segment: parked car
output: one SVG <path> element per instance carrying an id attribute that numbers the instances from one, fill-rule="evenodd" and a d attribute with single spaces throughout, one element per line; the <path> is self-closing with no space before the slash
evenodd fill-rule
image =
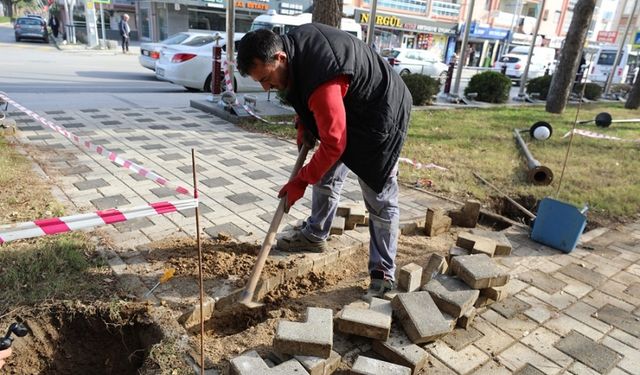
<path id="1" fill-rule="evenodd" d="M 209 35 L 215 35 L 215 32 L 211 32 L 207 33 L 203 32 L 181 32 L 168 37 L 168 38 L 156 43 L 141 43 L 139 61 L 142 66 L 155 71 L 156 62 L 160 57 L 160 53 L 163 48 L 170 46 L 188 43 L 198 36 Z"/>
<path id="2" fill-rule="evenodd" d="M 505 74 L 517 84 L 519 84 L 525 68 L 527 57 L 526 55 L 512 54 L 504 54 L 494 65 L 494 69 L 500 71 L 506 65 L 506 70 Z M 529 68 L 527 79 L 533 79 L 544 75 L 546 70 L 549 68 L 549 73 L 552 73 L 551 69 L 552 63 L 537 59 L 533 55 Z"/>
<path id="3" fill-rule="evenodd" d="M 397 48 L 387 49 L 382 52 L 382 56 L 387 58 L 393 69 L 401 75 L 412 74 L 423 74 L 438 79 L 442 82 L 446 79 L 448 66 L 440 61 L 439 57 L 432 53 L 426 50 Z"/>
<path id="4" fill-rule="evenodd" d="M 27 16 L 16 19 L 14 26 L 15 40 L 17 43 L 23 39 L 39 39 L 48 44 L 49 40 L 47 27 L 46 22 L 40 17 L 36 17 Z"/>
<path id="5" fill-rule="evenodd" d="M 191 41 L 183 44 L 166 47 L 161 51 L 159 60 L 156 63 L 156 77 L 161 80 L 169 81 L 175 84 L 181 85 L 191 91 L 205 91 L 209 93 L 212 81 L 212 48 L 214 44 L 214 40 L 213 36 L 199 36 Z M 262 87 L 250 77 L 244 77 L 234 70 L 234 91 L 238 92 L 257 91 L 262 91 Z M 242 33 L 236 33 L 235 37 L 236 49 L 238 43 L 244 34 Z M 224 52 L 226 45 L 226 39 L 221 39 L 217 42 L 222 46 Z M 226 57 L 223 52 L 222 59 L 223 61 Z"/>

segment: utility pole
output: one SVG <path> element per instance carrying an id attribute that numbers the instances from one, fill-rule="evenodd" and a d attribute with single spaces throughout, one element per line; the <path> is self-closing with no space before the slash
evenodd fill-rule
<path id="1" fill-rule="evenodd" d="M 470 31 L 471 23 L 475 0 L 469 0 L 469 5 L 463 38 L 461 46 L 460 56 L 458 60 L 458 68 L 456 74 L 454 85 L 451 95 L 452 98 L 459 98 L 459 89 L 462 71 L 466 62 L 467 54 L 466 55 L 468 39 Z"/>
<path id="2" fill-rule="evenodd" d="M 104 17 L 103 4 L 101 1 L 99 4 L 100 17 L 101 21 L 102 42 L 104 48 L 106 48 L 106 39 L 105 28 Z"/>
<path id="3" fill-rule="evenodd" d="M 369 22 L 367 32 L 366 44 L 370 46 L 373 46 L 375 40 L 374 36 L 375 28 L 375 22 L 377 7 L 377 0 L 372 0 L 371 3 L 371 7 L 369 17 Z"/>
<path id="4" fill-rule="evenodd" d="M 513 38 L 513 36 L 516 18 L 517 19 L 519 20 L 520 15 L 522 6 L 522 0 L 518 0 L 515 6 L 511 24 L 509 31 L 509 35 L 506 42 L 504 47 L 502 53 L 500 54 L 501 56 L 507 53 Z"/>
<path id="5" fill-rule="evenodd" d="M 235 0 L 227 0 L 226 26 L 227 30 L 226 50 L 227 68 L 231 79 L 233 82 L 235 64 L 234 66 L 235 59 L 234 54 L 234 43 L 235 25 L 234 21 L 235 17 Z"/>
<path id="6" fill-rule="evenodd" d="M 623 33 L 616 55 L 615 62 L 607 78 L 603 96 L 608 97 L 612 82 L 613 76 L 614 76 L 620 62 L 621 58 L 622 51 L 626 43 L 626 39 L 630 29 L 632 22 L 634 16 L 638 5 L 638 0 L 634 0 L 634 4 L 626 26 L 624 34 Z M 626 1 L 625 5 L 622 11 L 623 13 L 626 6 Z"/>
<path id="7" fill-rule="evenodd" d="M 521 77 L 520 87 L 518 97 L 521 100 L 525 100 L 525 96 L 524 91 L 526 83 L 530 65 L 538 34 L 544 11 L 546 0 L 542 0 L 541 5 L 540 12 L 539 12 L 533 35 L 533 39 L 530 46 L 524 72 Z"/>

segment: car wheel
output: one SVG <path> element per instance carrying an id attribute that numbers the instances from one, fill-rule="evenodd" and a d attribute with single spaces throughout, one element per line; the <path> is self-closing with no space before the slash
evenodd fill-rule
<path id="1" fill-rule="evenodd" d="M 209 74 L 205 81 L 205 83 L 203 89 L 204 92 L 212 92 L 212 76 L 213 75 Z"/>
<path id="2" fill-rule="evenodd" d="M 49 40 L 50 39 L 47 38 L 43 39 L 44 43 L 47 43 L 48 45 L 49 41 Z"/>
<path id="3" fill-rule="evenodd" d="M 405 76 L 411 74 L 411 73 L 408 69 L 404 69 L 400 72 L 400 76 Z"/>

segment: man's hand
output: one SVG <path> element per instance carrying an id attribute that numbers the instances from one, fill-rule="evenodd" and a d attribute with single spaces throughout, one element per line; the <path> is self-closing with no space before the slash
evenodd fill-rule
<path id="1" fill-rule="evenodd" d="M 5 363 L 4 359 L 9 357 L 10 355 L 11 357 L 12 352 L 11 348 L 6 348 L 8 349 L 1 350 L 0 353 L 0 369 L 2 368 Z"/>
<path id="2" fill-rule="evenodd" d="M 296 176 L 296 177 L 283 186 L 279 192 L 278 195 L 279 198 L 286 196 L 285 213 L 288 213 L 291 206 L 298 200 L 303 196 L 308 183 L 301 179 L 300 177 Z"/>

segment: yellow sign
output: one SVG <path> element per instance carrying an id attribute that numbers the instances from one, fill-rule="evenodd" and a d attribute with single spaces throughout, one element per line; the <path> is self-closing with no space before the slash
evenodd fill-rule
<path id="1" fill-rule="evenodd" d="M 379 26 L 387 26 L 391 27 L 402 28 L 403 24 L 400 18 L 393 16 L 386 16 L 376 15 L 375 20 L 375 24 Z M 370 16 L 369 13 L 360 13 L 360 23 L 369 23 Z"/>
<path id="2" fill-rule="evenodd" d="M 247 1 L 249 2 L 239 1 L 235 1 L 235 7 L 238 8 L 258 9 L 259 10 L 268 10 L 269 8 L 269 4 L 267 3 L 259 3 L 253 2 Z"/>
<path id="3" fill-rule="evenodd" d="M 87 9 L 94 9 L 94 2 L 87 2 Z"/>

